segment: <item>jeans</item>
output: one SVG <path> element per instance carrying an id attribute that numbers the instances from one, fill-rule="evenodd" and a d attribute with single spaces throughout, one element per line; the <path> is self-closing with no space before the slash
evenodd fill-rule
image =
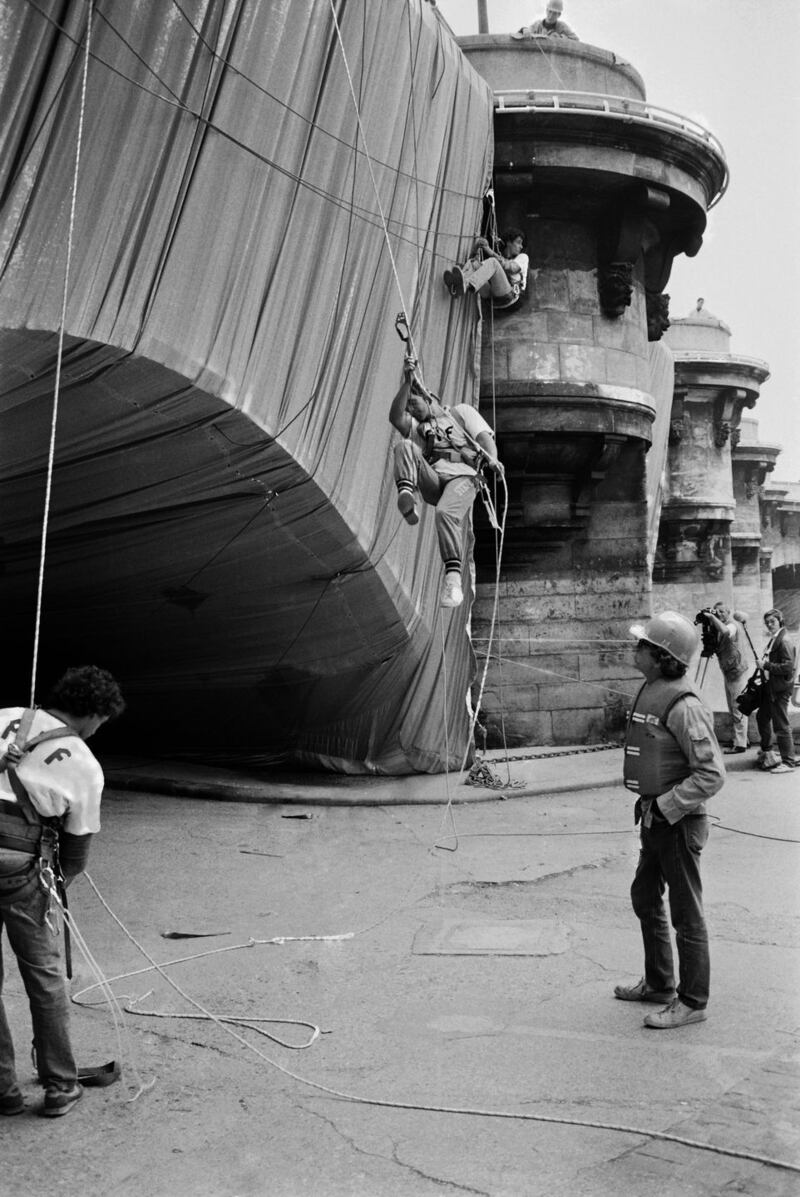
<path id="1" fill-rule="evenodd" d="M 707 816 L 686 816 L 673 826 L 664 820 L 654 821 L 649 828 L 642 826 L 640 855 L 631 891 L 633 909 L 640 921 L 645 954 L 645 981 L 650 988 L 660 991 L 675 989 L 675 976 L 669 927 L 664 906 L 664 891 L 668 886 L 670 918 L 675 932 L 679 963 L 678 995 L 685 1004 L 701 1010 L 709 1003 L 710 965 L 707 931 L 703 912 L 700 870 L 700 854 L 708 838 L 709 826 Z"/>
<path id="2" fill-rule="evenodd" d="M 69 1001 L 60 949 L 60 940 L 45 920 L 50 897 L 41 887 L 36 859 L 28 854 L 0 848 L 0 933 L 4 925 L 28 997 L 33 1025 L 33 1042 L 39 1077 L 44 1087 L 68 1090 L 76 1083 L 77 1070 L 69 1035 Z M 0 996 L 0 1095 L 19 1094 L 13 1043 L 2 1000 Z M 0 946 L 0 995 L 3 981 L 2 944 Z"/>
<path id="3" fill-rule="evenodd" d="M 793 736 L 789 720 L 788 711 L 790 691 L 775 695 L 766 684 L 756 715 L 756 719 L 759 732 L 761 749 L 766 752 L 773 748 L 776 742 L 783 761 L 790 764 L 795 762 Z"/>

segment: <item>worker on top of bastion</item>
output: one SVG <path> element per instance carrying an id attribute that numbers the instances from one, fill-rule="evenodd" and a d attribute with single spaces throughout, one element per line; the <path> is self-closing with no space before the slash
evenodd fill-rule
<path id="1" fill-rule="evenodd" d="M 545 17 L 532 23 L 511 34 L 512 38 L 518 40 L 537 37 L 552 37 L 579 40 L 577 35 L 564 21 L 560 19 L 563 12 L 563 0 L 548 0 Z"/>

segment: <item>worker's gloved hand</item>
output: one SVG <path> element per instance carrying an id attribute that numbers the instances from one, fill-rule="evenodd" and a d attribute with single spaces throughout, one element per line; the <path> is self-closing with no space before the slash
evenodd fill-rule
<path id="1" fill-rule="evenodd" d="M 501 478 L 505 476 L 505 471 L 502 462 L 498 459 L 494 459 L 487 457 L 486 460 L 487 466 L 495 472 Z"/>
<path id="2" fill-rule="evenodd" d="M 417 359 L 411 354 L 406 354 L 404 360 L 404 373 L 409 376 L 414 374 L 418 365 Z"/>

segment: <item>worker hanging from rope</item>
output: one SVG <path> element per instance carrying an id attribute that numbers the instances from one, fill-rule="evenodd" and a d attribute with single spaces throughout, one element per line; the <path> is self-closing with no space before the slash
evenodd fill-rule
<path id="1" fill-rule="evenodd" d="M 497 310 L 515 307 L 526 293 L 529 262 L 529 257 L 524 251 L 525 237 L 521 229 L 509 228 L 500 240 L 496 240 L 494 247 L 486 237 L 478 237 L 469 258 L 463 265 L 455 265 L 444 272 L 444 282 L 454 297 L 472 293 L 484 298 L 491 298 L 493 308 Z"/>
<path id="2" fill-rule="evenodd" d="M 456 607 L 464 601 L 461 581 L 464 547 L 464 534 L 476 495 L 481 485 L 481 472 L 484 466 L 503 476 L 503 467 L 499 460 L 492 430 L 477 410 L 465 403 L 447 407 L 424 385 L 408 337 L 403 334 L 405 317 L 402 312 L 397 320 L 398 333 L 407 345 L 403 381 L 391 404 L 389 420 L 402 436 L 394 451 L 394 475 L 398 493 L 397 506 L 407 523 L 414 526 L 419 522 L 418 497 L 435 508 L 435 523 L 439 548 L 445 571 L 441 607 Z"/>

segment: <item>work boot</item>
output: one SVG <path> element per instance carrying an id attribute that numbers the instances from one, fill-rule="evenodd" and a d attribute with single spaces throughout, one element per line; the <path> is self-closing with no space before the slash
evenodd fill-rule
<path id="1" fill-rule="evenodd" d="M 18 1091 L 0 1096 L 0 1115 L 12 1116 L 23 1113 L 25 1109 L 25 1103 L 22 1094 Z"/>
<path id="2" fill-rule="evenodd" d="M 403 517 L 409 525 L 414 526 L 419 522 L 419 517 L 416 505 L 415 497 L 412 491 L 403 489 L 398 492 L 397 507 Z"/>
<path id="3" fill-rule="evenodd" d="M 677 995 L 674 1000 L 662 1010 L 646 1015 L 644 1019 L 644 1026 L 655 1029 L 671 1029 L 706 1020 L 707 1012 L 705 1008 L 701 1009 L 694 1008 L 684 1004 Z"/>
<path id="4" fill-rule="evenodd" d="M 672 1001 L 675 996 L 675 990 L 657 991 L 648 987 L 643 977 L 639 982 L 632 986 L 617 985 L 614 990 L 615 998 L 625 1001 L 637 1001 L 663 1005 Z"/>
<path id="5" fill-rule="evenodd" d="M 451 572 L 445 574 L 444 585 L 440 605 L 444 608 L 454 608 L 460 606 L 463 601 L 463 594 L 460 582 L 460 578 L 458 574 Z"/>
<path id="6" fill-rule="evenodd" d="M 452 296 L 460 296 L 464 294 L 466 290 L 464 276 L 461 267 L 456 265 L 444 272 L 444 281 Z"/>
<path id="7" fill-rule="evenodd" d="M 67 1090 L 60 1089 L 53 1086 L 48 1086 L 45 1091 L 44 1104 L 41 1111 L 42 1115 L 48 1117 L 59 1117 L 65 1115 L 83 1097 L 83 1087 L 76 1081 L 73 1086 Z"/>

